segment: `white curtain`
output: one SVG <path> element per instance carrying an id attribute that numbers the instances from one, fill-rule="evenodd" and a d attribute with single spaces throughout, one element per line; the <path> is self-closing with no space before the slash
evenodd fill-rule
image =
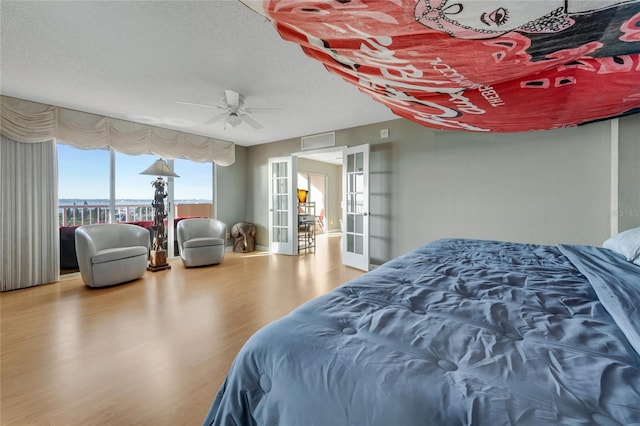
<path id="1" fill-rule="evenodd" d="M 222 166 L 229 166 L 235 162 L 235 144 L 195 135 L 117 119 L 9 97 L 1 96 L 0 113 L 2 134 L 16 141 L 27 142 L 39 142 L 56 139 L 66 144 L 85 149 L 91 149 L 109 147 L 127 154 L 153 154 L 167 158 L 184 158 L 199 162 L 213 162 Z"/>
<path id="2" fill-rule="evenodd" d="M 36 143 L 21 143 L 2 135 L 0 142 L 0 239 L 2 243 L 0 247 L 0 259 L 2 260 L 1 291 L 13 290 L 53 282 L 59 280 L 59 240 L 57 210 L 57 169 L 56 148 L 53 140 Z"/>

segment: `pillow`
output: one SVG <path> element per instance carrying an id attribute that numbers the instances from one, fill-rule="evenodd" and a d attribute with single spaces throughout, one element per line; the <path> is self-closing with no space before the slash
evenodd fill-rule
<path id="1" fill-rule="evenodd" d="M 603 243 L 602 247 L 616 252 L 619 252 L 617 242 L 614 237 L 612 237 L 608 239 Z"/>
<path id="2" fill-rule="evenodd" d="M 603 243 L 603 247 L 616 252 L 624 256 L 628 261 L 640 264 L 640 228 L 634 228 L 632 229 L 621 232 L 615 236 L 610 238 Z"/>

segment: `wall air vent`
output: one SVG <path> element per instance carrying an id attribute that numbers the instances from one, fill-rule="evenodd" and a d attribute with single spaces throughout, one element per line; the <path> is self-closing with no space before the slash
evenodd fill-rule
<path id="1" fill-rule="evenodd" d="M 330 133 L 316 134 L 318 135 L 306 136 L 301 138 L 301 145 L 302 150 L 309 150 L 335 146 L 335 132 L 328 132 Z"/>

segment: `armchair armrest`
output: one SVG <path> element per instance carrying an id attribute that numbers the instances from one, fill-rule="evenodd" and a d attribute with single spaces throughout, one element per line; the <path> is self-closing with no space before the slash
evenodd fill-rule
<path id="1" fill-rule="evenodd" d="M 76 255 L 78 264 L 82 277 L 85 282 L 92 282 L 92 279 L 90 275 L 91 267 L 91 258 L 96 255 L 97 249 L 93 240 L 87 231 L 82 226 L 76 229 L 75 233 Z"/>

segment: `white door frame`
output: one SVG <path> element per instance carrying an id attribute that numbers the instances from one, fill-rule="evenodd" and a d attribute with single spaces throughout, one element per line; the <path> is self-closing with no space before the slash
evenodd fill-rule
<path id="1" fill-rule="evenodd" d="M 335 154 L 339 158 L 344 158 L 345 152 L 347 148 L 346 146 L 340 146 L 338 147 L 334 147 L 317 149 L 292 153 L 292 155 L 298 158 L 300 157 L 304 158 L 308 156 L 312 156 L 320 154 Z M 325 233 L 328 233 L 329 229 L 329 224 L 326 218 L 326 215 L 330 208 L 332 209 L 333 207 L 330 200 L 325 191 L 325 216 L 326 226 Z M 330 162 L 319 159 L 310 158 L 311 160 L 323 162 Z M 328 186 L 327 178 L 325 175 L 325 190 Z M 333 162 L 332 160 L 331 164 L 342 165 L 342 162 Z M 340 196 L 344 200 L 344 187 Z M 319 210 L 316 210 L 316 215 L 319 215 Z M 340 212 L 340 219 L 344 215 Z M 344 207 L 342 202 L 340 208 Z M 344 238 L 344 231 L 342 231 L 343 235 Z"/>

